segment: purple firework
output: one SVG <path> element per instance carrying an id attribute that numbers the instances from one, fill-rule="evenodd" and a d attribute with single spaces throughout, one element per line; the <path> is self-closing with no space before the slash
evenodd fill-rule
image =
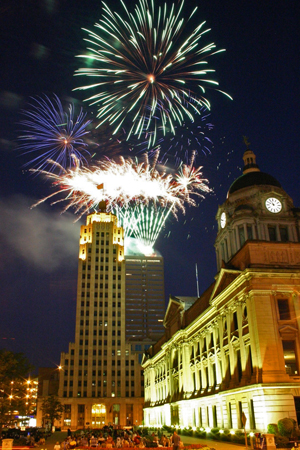
<path id="1" fill-rule="evenodd" d="M 55 94 L 53 101 L 48 96 L 33 98 L 34 103 L 30 104 L 31 110 L 24 110 L 23 115 L 27 118 L 20 122 L 25 128 L 19 139 L 21 143 L 19 147 L 23 154 L 32 154 L 33 158 L 24 165 L 36 168 L 52 170 L 55 166 L 49 160 L 54 161 L 64 168 L 70 167 L 74 164 L 74 160 L 70 155 L 75 155 L 78 161 L 86 161 L 84 153 L 88 155 L 87 144 L 84 140 L 85 135 L 89 133 L 86 129 L 92 120 L 85 120 L 86 114 L 81 110 L 75 119 L 74 114 L 74 105 L 69 103 L 68 112 L 64 111 L 61 102 Z"/>

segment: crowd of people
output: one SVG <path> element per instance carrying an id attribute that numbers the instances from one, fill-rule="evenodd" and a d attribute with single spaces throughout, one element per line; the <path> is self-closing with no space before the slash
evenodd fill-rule
<path id="1" fill-rule="evenodd" d="M 163 434 L 159 436 L 153 433 L 151 435 L 143 436 L 137 431 L 109 429 L 108 430 L 90 433 L 82 432 L 79 434 L 72 435 L 69 429 L 68 436 L 63 442 L 57 442 L 53 450 L 69 450 L 86 447 L 95 448 L 134 448 L 157 447 L 171 447 L 173 440 L 176 447 L 176 437 L 172 436 L 170 438 Z"/>

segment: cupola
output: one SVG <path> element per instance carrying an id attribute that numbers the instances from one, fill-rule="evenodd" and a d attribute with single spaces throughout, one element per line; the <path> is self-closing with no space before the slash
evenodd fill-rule
<path id="1" fill-rule="evenodd" d="M 276 178 L 260 170 L 256 162 L 256 156 L 250 148 L 250 144 L 247 138 L 243 138 L 247 148 L 243 156 L 244 165 L 243 174 L 232 183 L 227 194 L 227 199 L 218 209 L 216 217 L 218 224 L 218 232 L 215 244 L 218 270 L 225 264 L 230 263 L 230 259 L 242 248 L 247 241 L 266 241 L 289 242 L 298 242 L 297 224 L 293 202 Z"/>

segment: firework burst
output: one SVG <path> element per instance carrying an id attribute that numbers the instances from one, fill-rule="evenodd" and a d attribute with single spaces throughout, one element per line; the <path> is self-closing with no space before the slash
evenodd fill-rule
<path id="1" fill-rule="evenodd" d="M 126 136 L 137 135 L 139 139 L 144 132 L 150 132 L 153 144 L 158 133 L 165 135 L 168 129 L 175 135 L 176 126 L 180 126 L 187 120 L 194 122 L 194 115 L 200 113 L 202 107 L 210 108 L 210 103 L 206 96 L 207 87 L 219 84 L 209 76 L 215 70 L 208 68 L 206 58 L 224 50 L 215 50 L 215 44 L 211 43 L 201 47 L 198 42 L 208 30 L 203 22 L 185 39 L 181 39 L 186 23 L 181 14 L 184 2 L 180 2 L 179 6 L 154 6 L 154 0 L 140 0 L 133 14 L 129 12 L 123 1 L 121 0 L 124 10 L 124 17 L 113 11 L 103 2 L 103 17 L 95 26 L 99 33 L 85 30 L 89 35 L 87 41 L 93 46 L 88 48 L 89 54 L 78 56 L 88 60 L 88 67 L 77 70 L 76 74 L 95 78 L 95 83 L 77 88 L 82 90 L 93 89 L 97 92 L 86 100 L 99 106 L 98 113 L 99 125 L 106 122 L 113 126 L 115 134 L 127 118 L 130 125 Z M 196 12 L 196 8 L 189 18 Z"/>
<path id="2" fill-rule="evenodd" d="M 34 205 L 35 206 L 55 196 L 59 196 L 52 204 L 66 202 L 63 211 L 73 208 L 79 219 L 82 215 L 96 210 L 100 202 L 106 201 L 108 211 L 114 212 L 118 217 L 125 231 L 125 236 L 133 236 L 139 238 L 146 246 L 153 246 L 156 239 L 168 216 L 171 212 L 176 216 L 178 210 L 185 211 L 185 203 L 195 207 L 196 202 L 194 196 L 203 196 L 204 192 L 209 192 L 207 181 L 202 178 L 201 167 L 196 170 L 191 167 L 183 166 L 178 174 L 173 175 L 158 171 L 155 166 L 156 160 L 150 165 L 147 158 L 145 162 L 139 162 L 130 158 L 126 159 L 120 157 L 120 163 L 107 159 L 90 168 L 80 167 L 78 161 L 75 168 L 68 169 L 58 168 L 62 173 L 57 174 L 41 170 L 35 170 L 35 172 L 46 174 L 47 178 L 53 181 L 54 186 L 58 188 L 51 194 Z"/>
<path id="3" fill-rule="evenodd" d="M 87 150 L 87 144 L 83 138 L 89 133 L 86 129 L 91 122 L 90 120 L 85 120 L 86 116 L 81 109 L 77 117 L 74 116 L 74 106 L 70 104 L 67 112 L 64 111 L 59 99 L 55 94 L 53 100 L 46 96 L 33 99 L 34 103 L 31 104 L 31 110 L 24 110 L 23 115 L 27 118 L 19 122 L 25 127 L 24 134 L 18 137 L 22 143 L 18 146 L 23 154 L 32 154 L 33 158 L 24 165 L 44 169 L 49 168 L 49 161 L 55 161 L 50 163 L 50 171 L 59 166 L 65 168 L 69 167 L 73 164 L 74 158 L 70 156 L 75 154 L 78 164 L 85 160 L 84 154 L 89 154 Z"/>

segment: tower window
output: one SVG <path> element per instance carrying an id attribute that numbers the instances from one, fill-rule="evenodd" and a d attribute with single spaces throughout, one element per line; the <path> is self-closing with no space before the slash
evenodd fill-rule
<path id="1" fill-rule="evenodd" d="M 269 236 L 269 240 L 275 242 L 277 240 L 276 237 L 276 230 L 275 226 L 270 226 L 269 224 L 268 228 Z"/>
<path id="2" fill-rule="evenodd" d="M 288 231 L 287 227 L 280 226 L 279 231 L 280 229 L 280 238 L 282 242 L 288 242 L 289 238 L 288 240 Z"/>
<path id="3" fill-rule="evenodd" d="M 249 240 L 253 240 L 252 226 L 251 225 L 247 225 L 247 239 Z"/>
<path id="4" fill-rule="evenodd" d="M 238 228 L 240 243 L 241 248 L 244 244 L 245 242 L 245 237 L 244 226 L 242 225 L 238 227 Z"/>

